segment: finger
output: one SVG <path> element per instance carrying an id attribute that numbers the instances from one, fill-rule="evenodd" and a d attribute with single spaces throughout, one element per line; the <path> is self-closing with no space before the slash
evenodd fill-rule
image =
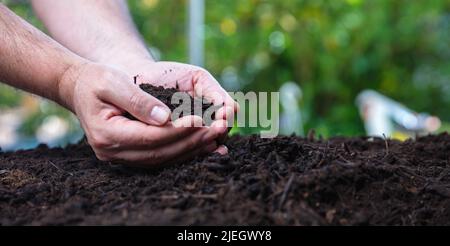
<path id="1" fill-rule="evenodd" d="M 108 121 L 108 133 L 110 137 L 110 142 L 116 143 L 114 147 L 115 150 L 135 149 L 149 149 L 169 144 L 184 138 L 189 135 L 201 129 L 201 127 L 195 127 L 202 124 L 202 119 L 197 116 L 186 116 L 169 123 L 163 126 L 152 126 L 138 121 L 134 121 L 122 116 L 115 116 Z"/>
<path id="2" fill-rule="evenodd" d="M 166 160 L 167 161 L 161 162 L 153 162 L 153 163 L 147 160 L 143 160 L 130 162 L 128 161 L 118 162 L 116 161 L 115 163 L 125 164 L 126 165 L 134 167 L 147 168 L 153 168 L 166 167 L 174 165 L 182 164 L 187 161 L 189 161 L 195 158 L 195 157 L 204 155 L 212 152 L 217 149 L 217 143 L 213 142 L 203 147 L 205 148 L 199 148 L 175 158 Z"/>
<path id="3" fill-rule="evenodd" d="M 148 124 L 158 126 L 166 124 L 169 120 L 170 116 L 170 109 L 160 101 L 142 90 L 137 86 L 132 83 L 129 83 L 127 77 L 118 75 L 118 78 L 111 78 L 109 87 L 106 89 L 101 91 L 100 98 L 123 109 L 138 119 Z"/>
<path id="4" fill-rule="evenodd" d="M 139 165 L 156 166 L 170 163 L 171 160 L 185 156 L 189 156 L 189 153 L 196 153 L 196 151 L 204 151 L 204 147 L 210 144 L 220 133 L 213 130 L 215 129 L 200 129 L 200 130 L 177 142 L 173 143 L 151 150 L 129 150 L 116 153 L 113 159 L 122 160 L 120 161 L 126 162 L 131 165 Z"/>
<path id="5" fill-rule="evenodd" d="M 215 115 L 215 119 L 222 119 L 227 121 L 227 125 L 228 127 L 232 127 L 234 122 L 235 111 L 234 108 L 226 106 L 225 106 L 218 109 Z"/>
<path id="6" fill-rule="evenodd" d="M 214 140 L 214 142 L 210 144 L 204 148 L 204 153 L 211 153 L 219 149 L 218 148 L 218 147 L 216 142 Z"/>
<path id="7" fill-rule="evenodd" d="M 186 127 L 190 128 L 194 127 L 195 128 L 199 128 L 204 126 L 205 124 L 203 120 L 200 116 L 194 115 L 187 115 L 189 116 L 184 116 L 171 122 L 171 125 L 175 127 L 176 128 L 186 128 Z"/>
<path id="8" fill-rule="evenodd" d="M 233 108 L 236 113 L 238 108 L 237 104 L 225 90 L 221 86 L 217 80 L 208 72 L 204 70 L 200 69 L 193 72 L 193 83 L 194 91 L 196 96 L 203 97 L 208 100 L 215 105 L 222 105 L 227 106 Z"/>
<path id="9" fill-rule="evenodd" d="M 210 127 L 215 129 L 215 131 L 222 133 L 218 136 L 229 133 L 228 132 L 228 126 L 227 121 L 223 120 L 215 120 L 211 125 Z"/>
<path id="10" fill-rule="evenodd" d="M 215 127 L 217 130 L 218 131 L 222 132 L 217 138 L 216 140 L 219 144 L 225 142 L 226 139 L 228 135 L 228 125 L 227 121 L 223 120 L 215 120 L 211 125 L 211 127 Z"/>
<path id="11" fill-rule="evenodd" d="M 191 160 L 196 157 L 199 156 L 201 156 L 212 153 L 214 151 L 218 148 L 217 143 L 214 141 L 202 148 L 198 148 L 197 150 L 190 152 L 189 152 L 185 154 L 180 157 L 174 159 L 168 162 L 170 164 L 180 164 L 186 161 Z"/>
<path id="12" fill-rule="evenodd" d="M 219 153 L 221 155 L 227 155 L 228 153 L 228 148 L 224 145 L 219 146 L 214 152 L 217 153 Z"/>

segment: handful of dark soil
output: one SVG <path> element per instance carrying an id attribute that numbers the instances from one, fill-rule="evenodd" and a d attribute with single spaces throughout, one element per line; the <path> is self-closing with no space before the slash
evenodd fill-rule
<path id="1" fill-rule="evenodd" d="M 196 115 L 202 117 L 205 121 L 206 125 L 210 125 L 215 118 L 214 112 L 221 106 L 215 106 L 207 100 L 203 98 L 193 97 L 185 92 L 181 92 L 174 88 L 165 88 L 161 86 L 154 86 L 150 84 L 140 84 L 139 87 L 144 91 L 153 96 L 168 106 L 173 113 L 176 109 L 185 112 L 189 112 L 186 114 L 182 112 L 179 116 L 181 117 L 189 115 Z M 180 95 L 190 100 L 190 104 L 183 102 L 178 102 L 172 103 L 172 98 L 175 93 L 180 93 Z"/>

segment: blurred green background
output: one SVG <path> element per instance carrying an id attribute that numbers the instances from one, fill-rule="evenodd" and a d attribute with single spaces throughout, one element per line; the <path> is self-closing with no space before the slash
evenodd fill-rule
<path id="1" fill-rule="evenodd" d="M 205 35 L 205 66 L 228 90 L 257 91 L 277 91 L 282 84 L 290 80 L 299 84 L 303 91 L 302 112 L 306 129 L 314 128 L 322 136 L 347 135 L 364 135 L 364 127 L 354 101 L 360 91 L 368 88 L 376 90 L 402 103 L 416 111 L 422 111 L 439 116 L 443 121 L 450 122 L 450 1 L 446 0 L 295 0 L 273 1 L 251 0 L 206 0 Z M 159 59 L 188 62 L 187 19 L 187 0 L 130 0 L 129 5 L 138 28 Z M 23 104 L 23 94 L 1 84 L 0 91 L 0 108 L 4 109 Z M 40 109 L 26 120 L 21 129 L 26 134 L 32 134 L 34 130 L 44 119 L 43 115 L 56 113 L 68 117 L 62 110 L 56 108 L 44 112 Z M 27 2 L 19 1 L 5 1 L 14 11 L 37 26 L 43 27 L 35 18 Z M 238 129 L 243 132 L 251 132 L 251 129 Z"/>

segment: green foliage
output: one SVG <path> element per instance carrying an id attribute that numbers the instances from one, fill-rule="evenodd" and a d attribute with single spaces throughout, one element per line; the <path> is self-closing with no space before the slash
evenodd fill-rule
<path id="1" fill-rule="evenodd" d="M 445 0 L 419 1 L 402 0 L 398 1 L 384 0 L 366 1 L 362 0 L 332 1 L 316 0 L 288 1 L 233 0 L 223 1 L 206 1 L 206 66 L 225 86 L 230 88 L 223 76 L 225 70 L 235 72 L 242 90 L 277 91 L 281 84 L 287 81 L 295 81 L 302 87 L 304 94 L 303 108 L 308 128 L 316 128 L 317 132 L 326 136 L 340 134 L 346 135 L 365 134 L 354 102 L 356 95 L 362 90 L 368 88 L 374 89 L 403 103 L 413 109 L 438 115 L 446 121 L 450 121 L 448 110 L 450 106 L 450 2 Z M 169 1 L 143 0 L 139 1 L 129 1 L 132 11 L 140 29 L 148 43 L 161 49 L 162 60 L 187 61 L 186 27 L 186 1 Z"/>
<path id="2" fill-rule="evenodd" d="M 365 134 L 354 102 L 356 95 L 362 90 L 368 88 L 377 90 L 417 111 L 425 111 L 439 116 L 445 121 L 450 121 L 450 46 L 450 2 L 446 0 L 328 0 L 286 0 L 282 1 L 240 0 L 215 1 L 207 0 L 205 33 L 206 49 L 206 66 L 227 89 L 263 91 L 277 91 L 285 81 L 294 81 L 302 87 L 304 96 L 302 104 L 306 128 L 315 128 L 317 133 L 325 136 Z M 137 25 L 148 44 L 160 51 L 161 59 L 187 62 L 187 0 L 160 1 L 156 0 L 130 0 L 129 5 Z M 29 6 L 16 3 L 15 8 L 23 17 L 31 18 Z M 230 74 L 238 76 L 234 81 L 225 75 Z M 0 104 L 7 98 L 1 93 Z"/>
<path id="3" fill-rule="evenodd" d="M 45 120 L 48 116 L 56 115 L 68 120 L 69 126 L 70 126 L 69 133 L 76 131 L 75 127 L 77 127 L 75 123 L 71 118 L 72 114 L 68 111 L 56 104 L 50 101 L 44 101 L 39 104 L 40 110 L 38 111 L 32 112 L 24 121 L 21 125 L 19 130 L 22 135 L 29 137 L 34 135 L 36 130 Z"/>
<path id="4" fill-rule="evenodd" d="M 18 106 L 20 103 L 21 99 L 21 95 L 22 93 L 15 89 L 6 85 L 0 84 L 0 109 Z"/>

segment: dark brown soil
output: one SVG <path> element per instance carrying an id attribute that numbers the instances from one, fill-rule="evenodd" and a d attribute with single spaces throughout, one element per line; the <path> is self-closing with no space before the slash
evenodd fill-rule
<path id="1" fill-rule="evenodd" d="M 45 145 L 32 150 L 0 154 L 0 225 L 90 225 L 94 224 L 195 225 L 450 225 L 450 137 L 447 133 L 404 142 L 388 141 L 378 138 L 334 138 L 327 140 L 319 140 L 310 135 L 307 139 L 295 137 L 280 137 L 273 139 L 264 139 L 254 136 L 241 137 L 236 135 L 226 141 L 230 155 L 222 156 L 215 154 L 159 170 L 140 170 L 99 162 L 90 147 L 84 142 L 64 148 L 48 149 Z M 164 90 L 144 85 L 143 89 L 170 105 L 170 97 L 174 90 Z"/>
<path id="2" fill-rule="evenodd" d="M 372 140 L 365 138 L 333 138 L 329 140 L 310 140 L 294 137 L 281 137 L 271 140 L 252 136 L 244 137 L 234 136 L 226 142 L 231 153 L 227 156 L 213 155 L 157 171 L 131 169 L 120 166 L 113 166 L 97 161 L 89 146 L 83 143 L 65 148 L 52 149 L 42 146 L 34 150 L 0 154 L 0 225 L 119 224 L 182 225 L 335 225 L 450 225 L 450 135 L 443 134 L 421 138 L 416 141 L 397 142 L 376 138 Z"/>
<path id="3" fill-rule="evenodd" d="M 175 88 L 165 88 L 161 86 L 156 87 L 150 84 L 140 84 L 139 87 L 144 91 L 150 94 L 158 99 L 169 107 L 172 112 L 177 108 L 181 111 L 179 112 L 189 112 L 186 115 L 193 115 L 197 115 L 204 118 L 207 125 L 209 125 L 214 118 L 214 111 L 220 107 L 214 107 L 212 103 L 205 99 L 196 97 L 194 98 L 187 93 L 183 92 L 179 92 L 187 96 L 190 100 L 189 104 L 176 101 L 176 103 L 172 103 L 172 97 L 174 93 L 178 92 Z M 178 116 L 182 117 L 186 114 L 182 113 Z M 211 112 L 209 115 L 208 110 L 209 108 Z M 208 116 L 204 117 L 206 113 Z"/>

